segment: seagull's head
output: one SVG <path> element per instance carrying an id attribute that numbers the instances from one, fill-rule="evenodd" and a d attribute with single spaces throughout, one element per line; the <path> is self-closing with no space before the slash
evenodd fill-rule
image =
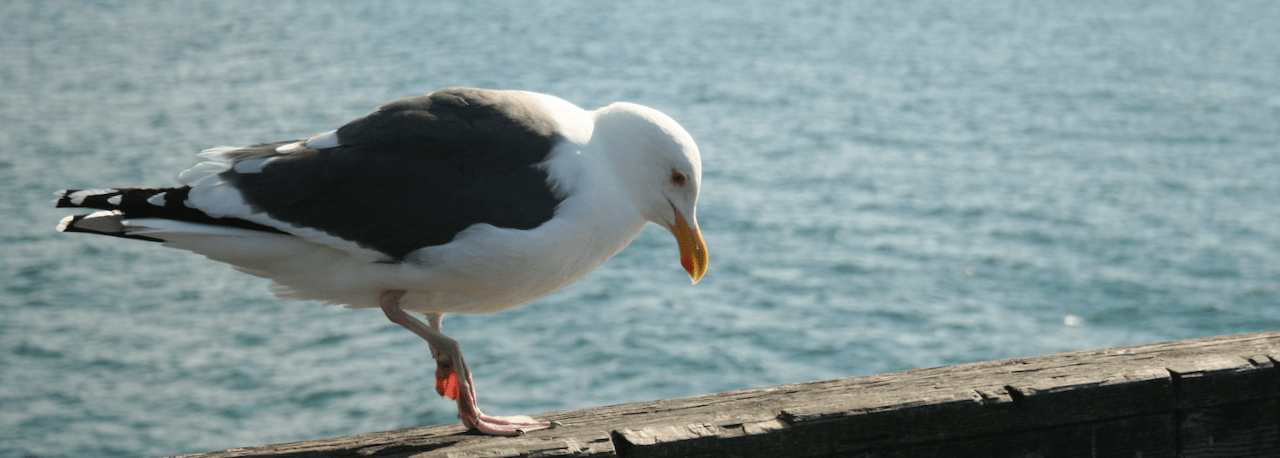
<path id="1" fill-rule="evenodd" d="M 608 132 L 607 137 L 599 140 L 607 141 L 619 179 L 619 184 L 629 194 L 644 218 L 669 229 L 675 237 L 679 247 L 680 261 L 693 283 L 697 283 L 706 272 L 708 265 L 708 253 L 696 221 L 696 207 L 701 181 L 701 163 L 699 151 L 691 136 L 671 118 L 656 110 L 635 104 L 619 102 L 596 111 L 595 130 L 598 134 Z"/>

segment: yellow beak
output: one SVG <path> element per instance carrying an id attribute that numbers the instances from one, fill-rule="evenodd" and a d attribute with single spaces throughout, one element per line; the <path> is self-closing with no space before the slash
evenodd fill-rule
<path id="1" fill-rule="evenodd" d="M 681 260 L 681 264 L 695 285 L 707 271 L 709 261 L 707 249 L 697 225 L 696 220 L 691 227 L 681 214 L 677 210 L 675 224 L 668 228 L 677 239 Z"/>

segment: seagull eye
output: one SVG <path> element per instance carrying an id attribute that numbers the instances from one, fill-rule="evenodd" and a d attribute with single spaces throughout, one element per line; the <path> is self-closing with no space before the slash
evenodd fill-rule
<path id="1" fill-rule="evenodd" d="M 685 175 L 679 172 L 673 172 L 671 176 L 671 182 L 676 185 L 683 186 L 686 181 Z"/>

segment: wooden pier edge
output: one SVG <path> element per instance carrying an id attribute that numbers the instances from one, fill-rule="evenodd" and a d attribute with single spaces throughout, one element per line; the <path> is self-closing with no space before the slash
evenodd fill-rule
<path id="1" fill-rule="evenodd" d="M 560 421 L 565 426 L 512 438 L 482 436 L 452 424 L 188 455 L 182 458 L 273 457 L 487 457 L 604 456 L 640 457 L 695 456 L 781 457 L 858 455 L 882 457 L 955 456 L 1025 457 L 1090 456 L 1161 457 L 1236 456 L 1280 456 L 1280 331 L 1275 331 L 1001 360 L 735 391 L 692 397 L 548 413 L 534 417 Z"/>

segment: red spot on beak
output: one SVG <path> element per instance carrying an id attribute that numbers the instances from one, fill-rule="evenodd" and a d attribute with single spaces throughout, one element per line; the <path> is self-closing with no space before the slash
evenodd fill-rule
<path id="1" fill-rule="evenodd" d="M 697 226 L 696 221 L 691 224 L 677 211 L 675 215 L 676 222 L 669 229 L 677 240 L 681 257 L 681 264 L 688 274 L 693 283 L 697 283 L 706 272 L 708 265 L 708 258 L 707 249 Z"/>

